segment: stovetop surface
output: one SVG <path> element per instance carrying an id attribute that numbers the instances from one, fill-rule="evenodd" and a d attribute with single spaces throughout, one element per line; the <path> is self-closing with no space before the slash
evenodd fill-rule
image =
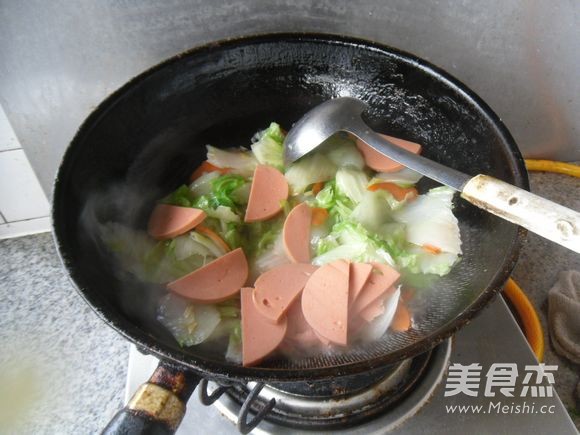
<path id="1" fill-rule="evenodd" d="M 433 388 L 423 388 L 428 394 L 423 400 L 416 394 L 412 394 L 402 401 L 394 411 L 400 414 L 394 425 L 393 418 L 380 418 L 360 426 L 331 432 L 360 435 L 389 433 L 398 434 L 430 433 L 463 434 L 467 433 L 488 434 L 548 433 L 561 434 L 574 434 L 578 433 L 555 391 L 553 397 L 520 397 L 526 365 L 536 365 L 537 361 L 528 345 L 515 320 L 500 296 L 474 320 L 455 335 L 449 348 L 442 346 L 440 352 L 449 352 L 449 363 L 466 365 L 478 363 L 482 368 L 477 398 L 462 393 L 445 398 L 446 368 L 432 371 L 429 375 L 442 377 L 441 382 Z M 217 406 L 206 407 L 199 403 L 198 395 L 194 393 L 188 403 L 186 415 L 177 433 L 183 435 L 203 432 L 215 435 L 237 434 L 237 428 L 231 420 L 235 418 L 231 409 L 236 407 L 227 399 Z M 499 393 L 492 397 L 486 397 L 484 390 L 487 370 L 495 363 L 517 364 L 518 374 L 513 397 L 507 397 Z M 126 402 L 141 383 L 145 382 L 158 363 L 154 357 L 142 355 L 133 346 L 130 353 L 126 395 Z M 251 433 L 256 434 L 311 434 L 316 432 L 292 429 L 263 422 Z M 455 406 L 473 406 L 483 406 L 479 412 L 471 408 L 463 412 L 450 410 Z"/>

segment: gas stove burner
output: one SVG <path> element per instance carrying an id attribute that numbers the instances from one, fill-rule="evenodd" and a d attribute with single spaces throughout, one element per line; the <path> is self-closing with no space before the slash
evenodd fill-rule
<path id="1" fill-rule="evenodd" d="M 389 368 L 385 374 L 377 379 L 378 373 L 374 373 L 369 377 L 375 378 L 375 382 L 368 382 L 366 375 L 362 375 L 362 383 L 356 375 L 329 381 L 320 381 L 307 384 L 303 383 L 266 385 L 251 408 L 255 412 L 262 408 L 272 399 L 276 399 L 276 405 L 268 415 L 267 419 L 278 424 L 296 428 L 323 428 L 330 429 L 352 425 L 368 420 L 381 413 L 411 389 L 423 372 L 430 357 L 430 352 L 412 360 L 408 360 Z M 250 391 L 256 386 L 250 382 L 247 386 L 238 385 L 228 392 L 238 403 L 242 404 Z M 356 384 L 352 391 L 348 386 L 349 382 Z M 307 394 L 311 387 L 314 394 Z M 303 394 L 295 394 L 296 390 Z"/>
<path id="2" fill-rule="evenodd" d="M 286 395 L 302 397 L 308 399 L 322 399 L 352 396 L 359 392 L 361 392 L 389 377 L 398 378 L 402 376 L 409 368 L 409 361 L 403 361 L 405 362 L 389 365 L 360 374 L 335 377 L 328 380 L 315 381 L 276 383 L 270 383 L 265 387 L 266 391 L 271 390 L 286 393 Z"/>
<path id="3" fill-rule="evenodd" d="M 423 373 L 406 394 L 374 418 L 349 427 L 345 426 L 338 429 L 310 428 L 306 426 L 296 429 L 256 417 L 255 411 L 247 413 L 234 398 L 228 395 L 226 385 L 219 390 L 214 382 L 202 380 L 197 388 L 201 402 L 192 397 L 188 403 L 188 410 L 177 433 L 183 435 L 202 432 L 214 435 L 230 435 L 241 432 L 251 432 L 255 435 L 279 434 L 286 435 L 311 435 L 315 433 L 329 433 L 341 435 L 423 434 L 427 432 L 453 434 L 480 433 L 483 429 L 490 433 L 553 433 L 574 435 L 578 432 L 558 396 L 535 398 L 536 408 L 552 409 L 554 413 L 463 413 L 459 415 L 451 415 L 450 408 L 472 405 L 488 407 L 497 399 L 484 397 L 482 390 L 478 397 L 468 397 L 463 394 L 446 397 L 443 382 L 446 369 L 449 361 L 464 365 L 476 362 L 486 369 L 499 360 L 516 364 L 520 368 L 538 363 L 518 326 L 502 298 L 498 298 L 474 320 L 453 336 L 453 344 L 446 342 L 434 349 Z M 159 362 L 156 358 L 140 354 L 133 344 L 130 352 L 126 400 L 127 402 L 141 384 L 149 379 Z M 345 385 L 337 381 L 327 392 L 318 385 L 304 391 L 303 384 L 292 391 L 294 395 L 326 396 L 328 391 L 337 393 L 336 401 L 352 394 L 364 394 L 363 382 L 359 385 L 363 390 L 352 389 L 352 384 L 347 383 L 348 391 L 340 389 Z M 520 407 L 529 406 L 529 397 L 512 397 L 509 401 Z M 519 376 L 515 385 L 517 392 L 523 388 L 524 376 Z M 264 386 L 264 394 L 272 387 L 277 390 L 285 389 L 279 385 Z M 253 389 L 248 399 L 261 394 L 259 389 Z M 370 388 L 381 382 L 379 377 Z M 389 370 L 385 370 L 385 376 L 389 376 Z M 215 406 L 202 406 L 211 403 Z"/>
<path id="4" fill-rule="evenodd" d="M 263 421 L 253 432 L 258 434 L 281 433 L 296 434 L 299 429 L 306 433 L 311 430 L 324 430 L 345 433 L 380 429 L 384 433 L 385 428 L 398 426 L 415 413 L 428 401 L 436 387 L 440 382 L 446 369 L 451 351 L 451 340 L 449 339 L 431 351 L 409 360 L 387 367 L 373 370 L 363 375 L 346 376 L 327 381 L 270 384 L 263 387 L 255 400 L 251 401 L 250 408 L 252 414 L 257 414 L 275 398 L 276 404 Z M 215 402 L 218 409 L 233 422 L 237 422 L 241 407 L 256 386 L 254 383 L 234 385 Z M 209 389 L 216 389 L 217 385 L 211 385 Z"/>

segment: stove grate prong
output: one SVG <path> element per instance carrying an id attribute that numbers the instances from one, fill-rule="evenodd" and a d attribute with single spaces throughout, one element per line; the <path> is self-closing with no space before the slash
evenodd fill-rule
<path id="1" fill-rule="evenodd" d="M 254 403 L 255 402 L 264 386 L 264 383 L 257 383 L 248 395 L 241 407 L 238 416 L 237 426 L 238 430 L 241 434 L 247 434 L 260 424 L 260 423 L 266 416 L 276 405 L 276 400 L 272 398 L 252 419 L 250 422 L 247 421 L 248 415 Z"/>
<path id="2" fill-rule="evenodd" d="M 225 392 L 231 388 L 231 385 L 219 385 L 217 389 L 215 389 L 210 395 L 207 390 L 208 386 L 208 379 L 202 379 L 198 387 L 199 395 L 199 399 L 201 403 L 205 406 L 210 406 L 222 396 Z"/>

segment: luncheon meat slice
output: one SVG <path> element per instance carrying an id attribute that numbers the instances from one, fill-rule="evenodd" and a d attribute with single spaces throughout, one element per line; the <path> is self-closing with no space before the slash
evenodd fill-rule
<path id="1" fill-rule="evenodd" d="M 313 331 L 314 335 L 316 336 L 320 343 L 321 343 L 325 346 L 327 346 L 327 347 L 331 345 L 331 341 L 327 339 L 314 330 Z"/>
<path id="2" fill-rule="evenodd" d="M 348 260 L 340 259 L 330 263 L 330 265 L 350 278 L 350 263 Z"/>
<path id="3" fill-rule="evenodd" d="M 248 264 L 242 248 L 237 248 L 202 267 L 175 281 L 168 284 L 167 288 L 171 291 L 197 303 L 217 303 L 228 299 L 238 293 L 239 289 L 246 284 L 248 276 Z"/>
<path id="4" fill-rule="evenodd" d="M 150 217 L 148 225 L 148 233 L 154 238 L 158 240 L 163 240 L 173 238 L 190 230 L 197 226 L 206 218 L 206 213 L 202 210 L 194 208 L 177 206 L 166 204 L 157 204 Z"/>
<path id="5" fill-rule="evenodd" d="M 283 174 L 275 168 L 265 165 L 258 165 L 255 169 L 251 186 L 250 193 L 245 216 L 245 222 L 253 222 L 265 220 L 271 218 L 281 211 L 283 202 L 287 199 L 289 191 L 288 184 Z"/>
<path id="6" fill-rule="evenodd" d="M 300 299 L 297 299 L 291 306 L 287 313 L 287 321 L 288 325 L 285 339 L 291 341 L 292 344 L 304 350 L 312 350 L 319 347 L 321 343 L 321 341 L 306 320 L 303 313 Z"/>
<path id="7" fill-rule="evenodd" d="M 348 263 L 341 261 L 324 265 L 315 271 L 307 282 L 302 294 L 302 308 L 305 319 L 318 335 L 329 341 L 343 346 L 347 345 L 349 283 L 349 272 Z"/>
<path id="8" fill-rule="evenodd" d="M 291 261 L 299 263 L 310 263 L 310 238 L 312 214 L 311 208 L 305 203 L 301 203 L 292 209 L 286 218 L 283 229 L 283 236 L 284 246 L 286 254 Z"/>
<path id="9" fill-rule="evenodd" d="M 285 314 L 293 302 L 300 294 L 310 277 L 317 267 L 310 264 L 298 263 L 292 263 L 283 265 L 273 268 L 259 276 L 255 283 L 254 298 L 254 302 L 257 309 L 264 317 L 275 323 Z"/>
<path id="10" fill-rule="evenodd" d="M 244 366 L 250 366 L 258 363 L 274 351 L 280 344 L 285 336 L 287 328 L 287 321 L 284 317 L 278 324 L 272 324 L 268 319 L 264 318 L 256 308 L 253 301 L 253 288 L 241 288 L 241 321 L 242 343 L 242 361 Z"/>
<path id="11" fill-rule="evenodd" d="M 372 265 L 365 263 L 352 263 L 350 267 L 349 288 L 349 306 L 355 301 L 363 287 L 366 283 L 372 271 Z"/>
<path id="12" fill-rule="evenodd" d="M 378 271 L 372 272 L 349 311 L 351 316 L 357 316 L 366 308 L 375 301 L 388 293 L 392 290 L 392 286 L 397 282 L 401 275 L 396 270 L 385 264 L 379 263 L 372 263 L 373 267 Z"/>
<path id="13" fill-rule="evenodd" d="M 364 157 L 366 165 L 378 172 L 395 172 L 404 168 L 405 166 L 387 157 L 375 150 L 357 137 L 356 143 L 359 150 L 360 150 Z M 421 153 L 421 145 L 405 140 L 382 134 L 380 135 L 394 144 L 411 152 L 417 154 Z"/>

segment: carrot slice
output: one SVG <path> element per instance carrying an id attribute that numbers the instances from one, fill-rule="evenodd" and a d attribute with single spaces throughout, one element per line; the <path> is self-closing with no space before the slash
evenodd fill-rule
<path id="1" fill-rule="evenodd" d="M 208 237 L 227 252 L 231 251 L 231 249 L 227 243 L 215 232 L 209 228 L 206 227 L 201 225 L 196 226 L 196 230 L 202 234 L 207 236 Z"/>
<path id="2" fill-rule="evenodd" d="M 410 314 L 408 309 L 402 300 L 400 300 L 395 313 L 394 317 L 390 326 L 392 330 L 399 332 L 403 331 L 407 331 L 411 326 L 411 319 Z"/>
<path id="3" fill-rule="evenodd" d="M 422 249 L 427 252 L 433 254 L 439 254 L 442 252 L 441 248 L 438 247 L 430 244 L 424 244 L 423 246 L 422 244 Z"/>
<path id="4" fill-rule="evenodd" d="M 214 165 L 206 160 L 193 172 L 190 178 L 190 181 L 194 181 L 200 177 L 205 173 L 217 171 L 223 174 L 229 173 L 231 171 L 230 168 L 221 168 Z"/>
<path id="5" fill-rule="evenodd" d="M 401 187 L 396 184 L 388 182 L 382 182 L 380 183 L 373 184 L 366 188 L 370 191 L 385 190 L 392 194 L 394 198 L 398 201 L 402 201 L 406 198 L 411 199 L 415 199 L 418 195 L 418 191 L 414 188 L 405 188 Z"/>
<path id="6" fill-rule="evenodd" d="M 317 226 L 319 226 L 323 224 L 327 219 L 329 215 L 328 211 L 324 208 L 320 208 L 316 207 L 312 209 L 312 215 L 311 222 L 312 220 L 312 225 Z"/>
<path id="7" fill-rule="evenodd" d="M 324 185 L 324 183 L 322 182 L 316 182 L 318 183 L 314 183 L 311 190 L 314 195 L 316 195 L 323 189 Z"/>

